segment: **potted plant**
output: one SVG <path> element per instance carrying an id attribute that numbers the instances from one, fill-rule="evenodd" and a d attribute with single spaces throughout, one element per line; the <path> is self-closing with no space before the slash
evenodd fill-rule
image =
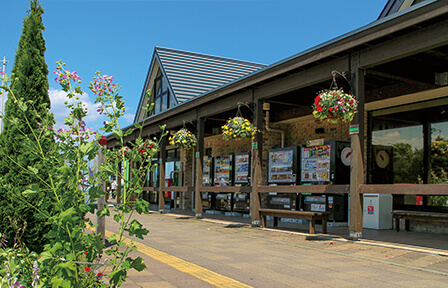
<path id="1" fill-rule="evenodd" d="M 248 120 L 242 117 L 238 116 L 228 120 L 226 124 L 221 127 L 222 131 L 223 139 L 227 141 L 232 139 L 236 140 L 241 139 L 247 139 L 251 138 L 256 134 L 257 128 Z"/>
<path id="2" fill-rule="evenodd" d="M 182 128 L 169 138 L 170 144 L 175 146 L 179 148 L 190 149 L 196 145 L 197 140 L 194 134 L 193 134 L 188 130 L 186 128 Z"/>
<path id="3" fill-rule="evenodd" d="M 313 106 L 313 113 L 314 117 L 322 121 L 326 120 L 331 123 L 338 123 L 340 120 L 346 122 L 351 122 L 354 116 L 357 112 L 357 102 L 353 95 L 344 92 L 342 88 L 338 89 L 333 89 L 321 91 L 315 99 Z"/>

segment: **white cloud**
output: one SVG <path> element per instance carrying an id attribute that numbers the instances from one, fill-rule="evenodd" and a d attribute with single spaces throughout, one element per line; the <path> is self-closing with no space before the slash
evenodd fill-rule
<path id="1" fill-rule="evenodd" d="M 124 126 L 127 126 L 133 123 L 135 115 L 136 114 L 126 113 L 122 117 L 124 121 L 122 122 L 126 125 Z"/>
<path id="2" fill-rule="evenodd" d="M 375 131 L 372 138 L 372 145 L 380 145 L 391 146 L 397 143 L 406 143 L 411 145 L 413 149 L 421 149 L 423 146 L 423 137 L 421 132 L 421 128 L 417 127 L 404 127 L 406 128 L 401 128 L 385 130 L 381 131 Z"/>
<path id="3" fill-rule="evenodd" d="M 51 108 L 50 112 L 54 113 L 56 122 L 55 127 L 56 128 L 63 126 L 64 122 L 64 118 L 68 116 L 70 111 L 63 102 L 69 101 L 73 101 L 67 98 L 67 92 L 58 89 L 50 88 L 49 93 L 51 104 Z M 93 128 L 94 130 L 98 130 L 102 125 L 103 121 L 106 120 L 106 116 L 97 114 L 97 104 L 90 100 L 88 93 L 84 93 L 79 96 L 79 100 L 86 105 L 88 113 L 84 120 L 86 123 L 87 127 Z"/>
<path id="4" fill-rule="evenodd" d="M 58 128 L 64 125 L 64 118 L 69 115 L 69 110 L 64 103 L 66 101 L 72 101 L 67 98 L 67 92 L 58 89 L 50 88 L 49 92 L 51 103 L 51 108 L 50 112 L 54 113 L 55 117 L 56 123 L 54 127 Z M 97 105 L 92 101 L 87 93 L 83 93 L 82 95 L 79 95 L 79 100 L 86 105 L 88 113 L 84 120 L 86 123 L 87 127 L 92 128 L 95 130 L 99 130 L 99 128 L 103 127 L 103 122 L 109 119 L 104 115 L 100 115 L 97 111 Z M 126 113 L 119 119 L 120 127 L 122 128 L 131 125 L 133 122 L 135 114 Z"/>

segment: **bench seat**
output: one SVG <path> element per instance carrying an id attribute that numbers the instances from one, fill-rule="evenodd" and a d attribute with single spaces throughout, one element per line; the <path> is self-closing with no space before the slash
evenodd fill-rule
<path id="1" fill-rule="evenodd" d="M 262 222 L 262 227 L 265 228 L 266 226 L 266 216 L 272 216 L 274 221 L 273 222 L 273 226 L 276 227 L 278 226 L 278 218 L 287 218 L 304 219 L 310 221 L 309 232 L 311 234 L 315 234 L 315 220 L 322 220 L 322 233 L 327 234 L 327 222 L 329 218 L 330 213 L 326 212 L 301 211 L 282 210 L 276 209 L 259 209 Z"/>
<path id="2" fill-rule="evenodd" d="M 409 220 L 428 221 L 444 222 L 448 223 L 448 213 L 423 212 L 421 211 L 410 211 L 396 210 L 391 213 L 395 222 L 395 230 L 398 232 L 400 229 L 400 219 L 403 219 L 405 222 L 405 230 L 409 232 Z"/>

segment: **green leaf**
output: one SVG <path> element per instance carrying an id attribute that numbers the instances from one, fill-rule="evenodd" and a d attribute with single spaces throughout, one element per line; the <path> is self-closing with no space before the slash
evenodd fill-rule
<path id="1" fill-rule="evenodd" d="M 101 217 L 99 218 L 106 216 L 110 216 L 110 212 L 108 206 L 109 205 L 104 205 L 102 210 L 98 211 L 97 212 L 97 216 Z"/>
<path id="2" fill-rule="evenodd" d="M 134 235 L 138 238 L 143 239 L 143 236 L 148 234 L 149 232 L 147 229 L 143 228 L 142 224 L 140 223 L 135 219 L 129 224 L 129 225 L 128 229 L 126 229 L 129 233 L 130 236 Z"/>
<path id="3" fill-rule="evenodd" d="M 38 174 L 38 169 L 34 167 L 28 166 L 28 169 L 35 174 Z"/>
<path id="4" fill-rule="evenodd" d="M 131 135 L 134 131 L 134 129 L 130 128 L 125 132 L 124 137 Z"/>
<path id="5" fill-rule="evenodd" d="M 140 257 L 139 257 L 135 259 L 131 262 L 130 268 L 134 268 L 136 270 L 140 272 L 146 268 L 146 265 L 142 262 L 144 262 L 144 259 Z"/>
<path id="6" fill-rule="evenodd" d="M 83 154 L 88 154 L 93 148 L 94 142 L 85 142 L 87 143 L 82 143 L 79 147 L 80 152 Z"/>
<path id="7" fill-rule="evenodd" d="M 135 207 L 135 211 L 140 214 L 145 213 L 145 214 L 149 213 L 149 204 L 146 200 L 139 198 L 138 198 L 134 206 Z"/>
<path id="8" fill-rule="evenodd" d="M 23 190 L 22 195 L 26 197 L 30 197 L 35 195 L 39 192 L 37 191 L 35 191 L 28 189 L 24 191 Z"/>
<path id="9" fill-rule="evenodd" d="M 120 129 L 112 129 L 112 132 L 117 139 L 121 139 L 123 136 L 123 131 Z"/>
<path id="10" fill-rule="evenodd" d="M 109 280 L 110 278 L 110 283 L 119 286 L 125 281 L 127 274 L 126 270 L 122 269 L 119 269 L 108 274 Z"/>
<path id="11" fill-rule="evenodd" d="M 117 242 L 117 236 L 118 235 L 114 234 L 112 236 L 107 239 L 109 243 L 114 244 L 118 243 Z"/>
<path id="12" fill-rule="evenodd" d="M 136 128 L 141 129 L 142 129 L 142 127 L 139 123 L 135 123 L 133 124 Z"/>

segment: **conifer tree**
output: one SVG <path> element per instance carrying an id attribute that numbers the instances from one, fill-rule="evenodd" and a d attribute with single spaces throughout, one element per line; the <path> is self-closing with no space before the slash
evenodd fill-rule
<path id="1" fill-rule="evenodd" d="M 46 48 L 42 33 L 45 28 L 42 22 L 42 15 L 44 11 L 38 0 L 30 0 L 31 7 L 23 21 L 22 31 L 15 57 L 14 64 L 11 74 L 11 91 L 16 97 L 21 99 L 27 104 L 28 108 L 25 112 L 17 108 L 17 103 L 10 95 L 5 105 L 5 112 L 3 120 L 4 126 L 0 139 L 0 232 L 5 234 L 12 244 L 16 235 L 21 235 L 21 241 L 31 249 L 38 252 L 42 250 L 45 240 L 43 236 L 50 229 L 45 223 L 45 219 L 36 219 L 34 216 L 41 207 L 47 202 L 44 184 L 39 179 L 47 179 L 45 165 L 35 150 L 41 148 L 43 152 L 50 150 L 55 141 L 41 132 L 40 147 L 34 141 L 33 131 L 39 131 L 41 118 L 49 116 L 50 100 L 48 92 L 49 85 L 47 80 L 48 70 L 44 56 Z M 27 197 L 25 202 L 22 193 L 32 185 L 39 192 L 31 197 Z M 31 173 L 29 167 L 39 174 Z M 44 129 L 52 129 L 52 127 L 44 127 Z M 22 228 L 25 222 L 27 227 Z"/>

